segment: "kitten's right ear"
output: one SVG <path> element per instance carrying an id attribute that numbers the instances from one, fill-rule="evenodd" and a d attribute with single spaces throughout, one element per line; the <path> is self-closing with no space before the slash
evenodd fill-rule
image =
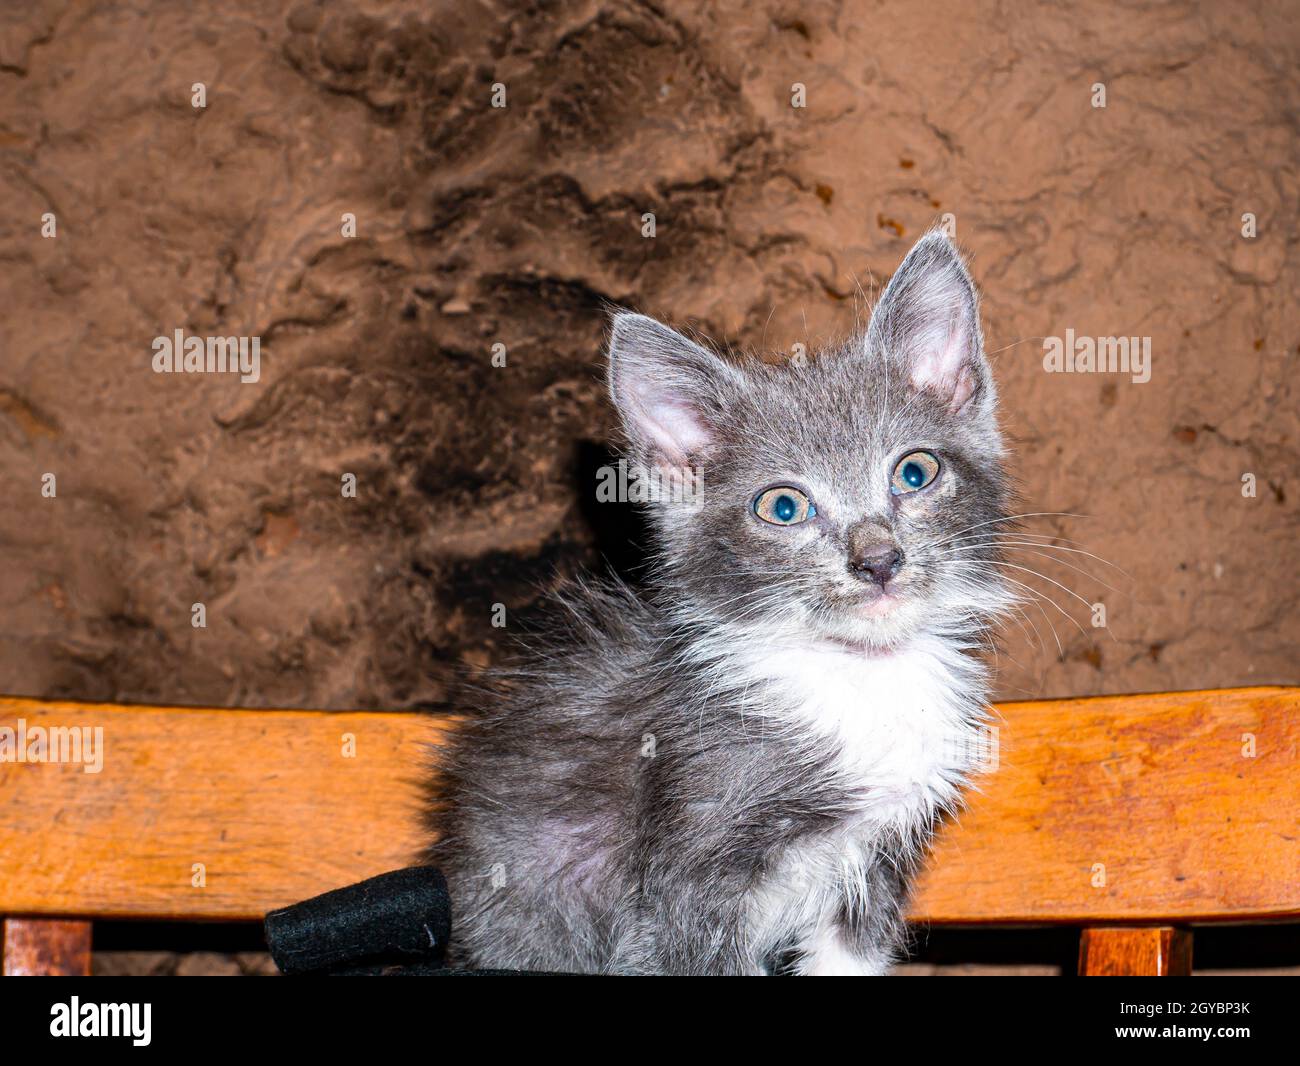
<path id="1" fill-rule="evenodd" d="M 650 317 L 632 313 L 615 314 L 609 344 L 608 388 L 636 457 L 649 464 L 682 467 L 706 453 L 717 436 L 728 401 L 743 385 L 742 373 L 713 353 Z"/>

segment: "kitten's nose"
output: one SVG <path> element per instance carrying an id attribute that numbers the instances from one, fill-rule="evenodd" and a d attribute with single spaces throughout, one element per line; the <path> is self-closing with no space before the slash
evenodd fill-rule
<path id="1" fill-rule="evenodd" d="M 866 545 L 857 551 L 850 559 L 850 568 L 856 577 L 862 580 L 874 582 L 883 589 L 886 583 L 901 570 L 904 559 L 902 552 L 892 543 L 880 542 Z"/>

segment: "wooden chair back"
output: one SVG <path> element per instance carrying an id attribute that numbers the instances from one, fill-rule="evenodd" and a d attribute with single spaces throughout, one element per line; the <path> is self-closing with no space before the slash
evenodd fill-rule
<path id="1" fill-rule="evenodd" d="M 420 714 L 129 706 L 0 698 L 0 916 L 4 916 L 4 973 L 89 973 L 91 919 L 260 920 L 267 911 L 413 862 L 420 848 L 420 778 L 453 721 Z M 1271 687 L 1010 703 L 998 706 L 996 769 L 982 776 L 965 814 L 942 831 L 911 911 L 916 923 L 989 926 L 1062 924 L 1081 927 L 1080 972 L 1087 974 L 1177 974 L 1190 972 L 1192 924 L 1300 919 L 1300 688 Z M 39 731 L 60 761 L 30 760 Z"/>

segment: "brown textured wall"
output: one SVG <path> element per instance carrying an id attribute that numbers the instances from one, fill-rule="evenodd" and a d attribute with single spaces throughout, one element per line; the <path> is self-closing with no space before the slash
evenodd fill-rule
<path id="1" fill-rule="evenodd" d="M 1292 4 L 1196 3 L 1055 5 L 772 2 L 669 3 L 269 2 L 97 4 L 35 1 L 0 8 L 0 658 L 0 691 L 28 695 L 192 703 L 340 707 L 440 706 L 458 667 L 496 655 L 490 604 L 525 609 L 552 574 L 607 555 L 628 563 L 626 515 L 593 506 L 589 481 L 610 425 L 597 376 L 604 302 L 632 305 L 730 342 L 785 351 L 846 333 L 915 237 L 946 212 L 973 258 L 1027 510 L 1084 513 L 1090 519 L 1034 519 L 1032 529 L 1070 537 L 1125 570 L 1108 583 L 1032 556 L 1019 559 L 1110 612 L 1107 632 L 1062 587 L 1023 575 L 1062 606 L 1029 610 L 1042 647 L 1008 630 L 1001 693 L 1043 695 L 1298 681 L 1297 404 L 1297 70 L 1300 30 Z M 150 341 L 175 330 L 263 338 L 260 383 L 153 374 Z M 1043 373 L 1041 338 L 1065 332 L 1152 337 L 1152 379 Z M 245 972 L 267 969 L 265 956 L 121 955 L 100 953 L 100 972 Z M 340 496 L 342 473 L 358 475 L 357 499 Z M 193 602 L 208 606 L 207 629 L 190 627 Z M 507 108 L 489 107 L 492 83 L 506 84 Z M 191 107 L 192 83 L 207 84 L 207 108 Z M 43 473 L 57 474 L 57 498 L 40 496 Z M 1258 237 L 1241 236 L 1242 213 L 1257 215 Z M 794 82 L 807 86 L 807 108 L 790 107 Z M 356 214 L 357 237 L 340 235 L 342 213 Z M 1107 108 L 1091 107 L 1093 83 L 1106 84 Z M 494 343 L 507 345 L 508 367 L 490 365 Z M 41 237 L 44 213 L 57 215 L 57 237 Z M 640 236 L 645 211 L 656 214 L 656 237 Z M 1257 476 L 1256 498 L 1241 496 L 1244 473 Z M 1090 558 L 1057 553 L 1104 577 Z"/>
<path id="2" fill-rule="evenodd" d="M 1066 694 L 1298 680 L 1297 397 L 1297 21 L 1284 4 L 1204 3 L 1046 5 L 775 2 L 280 3 L 242 0 L 205 4 L 25 3 L 0 12 L 0 279 L 5 307 L 0 335 L 0 689 L 17 694 L 221 704 L 362 707 L 438 706 L 456 665 L 492 657 L 491 603 L 523 609 L 550 574 L 619 550 L 623 527 L 591 507 L 589 477 L 610 424 L 597 376 L 604 301 L 633 305 L 729 342 L 785 350 L 844 334 L 919 232 L 947 211 L 972 258 L 1028 511 L 1082 512 L 1090 518 L 1033 520 L 1124 568 L 1112 594 L 1091 577 L 1043 562 L 1053 580 L 1109 607 L 1110 631 L 1093 630 L 1082 604 L 1035 578 L 1083 628 L 1044 604 L 1041 651 L 1012 628 L 1002 693 Z M 152 373 L 150 341 L 174 330 L 262 337 L 260 383 Z M 1041 338 L 1065 332 L 1152 337 L 1152 379 L 1044 373 Z M 41 498 L 42 473 L 57 473 L 57 499 Z M 192 603 L 207 604 L 207 629 L 190 627 Z M 357 499 L 340 496 L 342 473 L 358 475 Z M 505 83 L 508 107 L 489 107 L 492 83 Z M 207 84 L 207 108 L 191 107 L 192 83 Z M 807 108 L 791 107 L 792 83 L 807 85 Z M 357 237 L 340 236 L 342 213 L 356 213 Z M 1258 237 L 1241 236 L 1242 213 L 1258 216 Z M 1107 107 L 1091 107 L 1092 83 L 1106 84 Z M 57 215 L 57 238 L 41 237 L 44 212 Z M 645 211 L 657 215 L 656 237 L 640 235 Z M 1258 496 L 1242 497 L 1242 474 L 1256 475 Z M 505 369 L 489 363 L 496 342 L 509 350 Z"/>

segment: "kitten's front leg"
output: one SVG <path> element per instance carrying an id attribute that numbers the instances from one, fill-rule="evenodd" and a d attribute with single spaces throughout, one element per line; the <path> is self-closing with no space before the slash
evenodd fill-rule
<path id="1" fill-rule="evenodd" d="M 858 942 L 841 925 L 836 925 L 819 929 L 806 940 L 802 948 L 802 954 L 795 968 L 798 974 L 806 976 L 884 976 L 893 962 L 892 951 L 874 945 Z"/>
<path id="2" fill-rule="evenodd" d="M 795 965 L 798 973 L 809 975 L 884 976 L 896 961 L 905 937 L 906 926 L 904 913 L 914 861 L 910 856 L 902 861 L 876 861 L 868 866 L 861 881 L 850 891 L 845 891 L 835 912 L 826 916 L 803 940 L 801 960 Z"/>

